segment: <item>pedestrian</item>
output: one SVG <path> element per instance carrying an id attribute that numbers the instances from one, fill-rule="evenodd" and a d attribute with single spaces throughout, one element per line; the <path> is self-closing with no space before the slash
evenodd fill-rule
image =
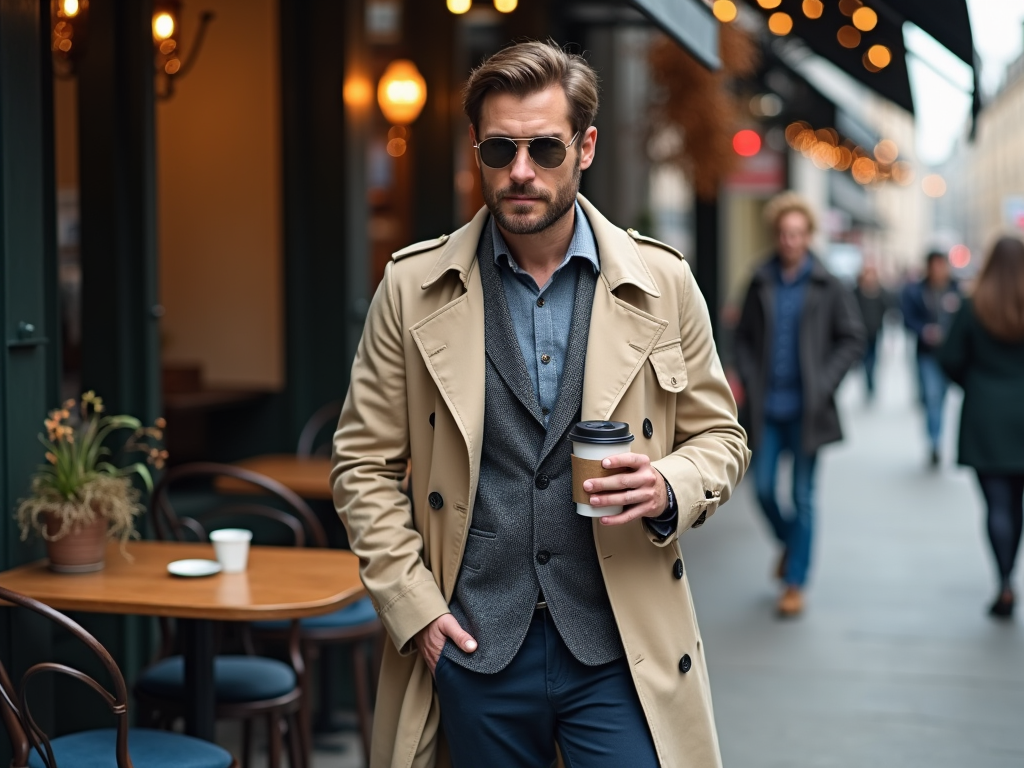
<path id="1" fill-rule="evenodd" d="M 998 240 L 979 276 L 971 301 L 966 299 L 955 317 L 939 356 L 943 371 L 964 390 L 959 439 L 959 463 L 974 468 L 987 506 L 987 529 L 998 572 L 999 592 L 989 611 L 994 617 L 1007 618 L 1013 614 L 1014 596 L 1011 580 L 1024 522 L 1024 243 L 1017 237 L 1008 237 Z"/>
<path id="2" fill-rule="evenodd" d="M 372 743 L 371 767 L 452 765 L 548 768 L 556 758 L 556 743 L 566 764 L 596 768 L 721 766 L 704 655 L 678 542 L 681 533 L 704 524 L 738 484 L 750 457 L 713 339 L 707 307 L 682 256 L 667 246 L 613 225 L 578 192 L 581 174 L 595 160 L 597 76 L 583 58 L 546 43 L 525 42 L 503 49 L 473 70 L 462 94 L 486 206 L 461 230 L 396 252 L 371 304 L 334 443 L 332 481 L 335 501 L 361 565 L 361 577 L 391 639 L 384 652 Z M 587 480 L 582 495 L 596 508 L 626 505 L 622 513 L 597 519 L 578 515 L 573 499 L 570 432 L 581 419 L 625 421 L 636 436 L 631 451 L 603 460 L 611 475 Z M 411 456 L 412 502 L 397 488 Z"/>
<path id="3" fill-rule="evenodd" d="M 961 295 L 958 283 L 952 278 L 947 255 L 934 250 L 926 256 L 926 274 L 923 280 L 909 283 L 904 287 L 900 303 L 905 325 L 916 339 L 916 359 L 920 399 L 924 407 L 927 433 L 930 446 L 929 464 L 934 468 L 939 466 L 941 459 L 941 440 L 944 404 L 949 383 L 938 361 L 937 353 L 961 303 Z"/>
<path id="4" fill-rule="evenodd" d="M 776 573 L 785 585 L 777 606 L 780 616 L 789 617 L 803 612 L 803 592 L 810 567 L 814 521 L 814 483 L 819 448 L 843 438 L 833 395 L 849 369 L 862 357 L 865 332 L 852 293 L 809 251 L 816 217 L 806 202 L 794 192 L 778 195 L 765 208 L 765 218 L 776 239 L 776 251 L 756 272 L 747 291 L 735 340 L 736 363 L 746 391 L 750 444 L 754 451 L 754 475 L 757 499 L 782 550 Z M 784 514 L 777 496 L 778 463 L 783 453 L 792 455 L 792 509 Z"/>
<path id="5" fill-rule="evenodd" d="M 869 402 L 874 400 L 876 388 L 876 370 L 878 354 L 878 341 L 884 325 L 886 315 L 895 303 L 891 295 L 881 284 L 877 268 L 871 264 L 866 264 L 858 277 L 858 281 L 854 292 L 865 328 L 865 349 L 862 361 L 865 378 L 867 398 Z"/>

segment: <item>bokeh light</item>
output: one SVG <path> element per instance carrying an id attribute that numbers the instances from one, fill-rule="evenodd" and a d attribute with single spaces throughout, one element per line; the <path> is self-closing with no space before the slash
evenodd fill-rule
<path id="1" fill-rule="evenodd" d="M 499 12 L 506 13 L 510 13 L 514 11 L 518 4 L 518 0 L 494 0 L 494 6 Z"/>
<path id="2" fill-rule="evenodd" d="M 863 32 L 871 31 L 877 25 L 878 19 L 877 13 L 873 9 L 866 7 L 861 7 L 853 13 L 851 19 L 855 27 Z"/>
<path id="3" fill-rule="evenodd" d="M 908 186 L 913 182 L 915 174 L 911 164 L 905 161 L 897 161 L 892 168 L 892 177 L 895 182 L 902 186 Z"/>
<path id="4" fill-rule="evenodd" d="M 875 67 L 879 69 L 883 69 L 891 63 L 892 59 L 892 54 L 888 47 L 880 44 L 875 44 L 870 47 L 866 54 L 867 61 Z"/>
<path id="5" fill-rule="evenodd" d="M 761 148 L 761 139 L 759 135 L 756 131 L 748 129 L 744 129 L 739 131 L 734 135 L 732 143 L 733 147 L 737 154 L 743 157 L 751 157 L 757 155 Z"/>
<path id="6" fill-rule="evenodd" d="M 945 180 L 940 174 L 928 174 L 923 178 L 921 183 L 924 194 L 933 198 L 940 198 L 947 192 L 947 185 Z"/>
<path id="7" fill-rule="evenodd" d="M 407 143 L 405 139 L 401 138 L 392 138 L 387 144 L 386 148 L 389 155 L 393 157 L 399 157 L 405 154 L 407 149 Z"/>
<path id="8" fill-rule="evenodd" d="M 731 23 L 737 16 L 737 8 L 733 0 L 715 0 L 713 7 L 713 13 L 718 20 L 723 23 Z"/>
<path id="9" fill-rule="evenodd" d="M 447 9 L 454 14 L 462 14 L 467 12 L 471 8 L 472 0 L 447 0 Z"/>
<path id="10" fill-rule="evenodd" d="M 840 0 L 839 7 L 840 12 L 847 16 L 852 16 L 863 4 L 862 0 Z"/>
<path id="11" fill-rule="evenodd" d="M 966 267 L 970 264 L 972 256 L 970 249 L 965 245 L 959 244 L 952 247 L 949 252 L 949 260 L 951 265 L 955 268 L 962 269 Z"/>
<path id="12" fill-rule="evenodd" d="M 851 170 L 854 179 L 858 184 L 865 185 L 872 183 L 875 179 L 877 175 L 877 170 L 875 162 L 869 158 L 865 157 L 860 157 L 853 162 Z"/>
<path id="13" fill-rule="evenodd" d="M 875 146 L 874 151 L 875 158 L 881 163 L 886 164 L 892 164 L 897 160 L 899 153 L 898 148 L 894 141 L 887 139 L 883 139 Z"/>
<path id="14" fill-rule="evenodd" d="M 802 5 L 802 9 L 805 16 L 811 19 L 817 19 L 821 17 L 824 10 L 824 6 L 821 0 L 803 0 Z"/>
<path id="15" fill-rule="evenodd" d="M 840 45 L 846 48 L 851 49 L 858 47 L 861 41 L 861 33 L 855 28 L 849 25 L 845 25 L 838 30 L 837 35 L 837 39 Z"/>
<path id="16" fill-rule="evenodd" d="M 776 12 L 769 17 L 768 24 L 769 30 L 774 34 L 780 36 L 788 35 L 792 31 L 793 25 L 793 21 L 789 14 L 782 12 Z"/>
<path id="17" fill-rule="evenodd" d="M 64 16 L 71 18 L 77 16 L 80 10 L 80 5 L 79 0 L 62 0 L 61 7 Z"/>
<path id="18" fill-rule="evenodd" d="M 758 4 L 763 8 L 768 9 L 772 9 L 776 8 L 781 4 L 781 0 L 757 0 Z"/>

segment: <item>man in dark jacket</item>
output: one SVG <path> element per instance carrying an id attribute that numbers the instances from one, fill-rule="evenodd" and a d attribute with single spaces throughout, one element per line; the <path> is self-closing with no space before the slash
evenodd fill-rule
<path id="1" fill-rule="evenodd" d="M 875 372 L 878 354 L 878 343 L 884 324 L 886 314 L 897 305 L 896 299 L 881 285 L 877 268 L 873 265 L 867 263 L 861 271 L 854 293 L 866 331 L 866 346 L 862 361 L 865 377 L 868 401 L 874 400 L 876 385 Z"/>
<path id="2" fill-rule="evenodd" d="M 821 446 L 843 438 L 833 395 L 848 370 L 862 357 L 865 333 L 852 293 L 830 274 L 808 248 L 816 225 L 812 210 L 798 195 L 786 192 L 770 202 L 764 213 L 777 238 L 777 251 L 755 274 L 746 296 L 736 334 L 736 363 L 747 394 L 750 444 L 754 451 L 754 473 L 758 500 L 783 550 L 777 573 L 786 586 L 777 607 L 781 616 L 794 616 L 803 610 L 802 592 L 810 565 L 813 521 L 813 491 L 817 452 Z M 784 451 L 793 455 L 793 511 L 783 515 L 776 494 L 778 460 Z"/>
<path id="3" fill-rule="evenodd" d="M 926 426 L 931 449 L 930 462 L 932 467 L 939 466 L 943 410 L 948 381 L 938 361 L 938 353 L 961 303 L 961 295 L 957 283 L 952 279 L 946 253 L 932 252 L 927 255 L 927 272 L 924 280 L 907 284 L 901 294 L 901 308 L 906 326 L 916 339 L 917 365 L 920 397 L 925 410 Z"/>

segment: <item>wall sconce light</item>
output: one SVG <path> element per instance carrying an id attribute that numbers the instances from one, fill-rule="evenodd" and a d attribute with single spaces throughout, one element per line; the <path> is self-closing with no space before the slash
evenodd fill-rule
<path id="1" fill-rule="evenodd" d="M 156 89 L 156 96 L 161 99 L 167 99 L 174 95 L 176 79 L 184 76 L 194 64 L 203 43 L 208 25 L 214 18 L 215 14 L 209 11 L 203 12 L 200 17 L 199 26 L 189 54 L 184 56 L 181 44 L 181 0 L 155 0 L 153 8 L 152 30 L 155 52 L 155 65 L 157 77 L 163 79 L 163 86 Z"/>
<path id="2" fill-rule="evenodd" d="M 84 52 L 87 38 L 89 0 L 51 0 L 51 48 L 53 55 L 55 75 L 65 78 L 74 76 L 77 62 Z"/>
<path id="3" fill-rule="evenodd" d="M 425 81 L 414 63 L 403 58 L 390 63 L 379 81 L 377 95 L 379 105 L 386 119 L 393 125 L 407 125 L 415 121 L 422 110 L 426 100 L 427 92 Z"/>

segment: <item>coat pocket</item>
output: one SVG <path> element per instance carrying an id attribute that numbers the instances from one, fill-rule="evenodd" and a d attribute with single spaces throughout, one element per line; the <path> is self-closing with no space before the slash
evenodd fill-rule
<path id="1" fill-rule="evenodd" d="M 687 372 L 680 339 L 657 346 L 651 353 L 649 359 L 661 388 L 669 392 L 676 393 L 683 391 L 687 384 Z"/>

